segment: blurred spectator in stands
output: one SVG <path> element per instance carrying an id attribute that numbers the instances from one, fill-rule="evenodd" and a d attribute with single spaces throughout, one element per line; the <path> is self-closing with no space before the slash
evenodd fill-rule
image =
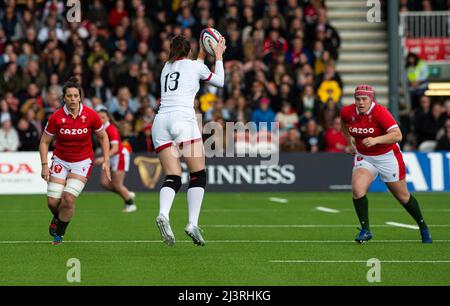
<path id="1" fill-rule="evenodd" d="M 425 61 L 421 60 L 415 53 L 408 53 L 406 61 L 406 65 L 408 80 L 408 90 L 410 95 L 412 110 L 418 107 L 420 97 L 422 96 L 427 88 L 428 84 L 428 80 L 429 74 L 428 67 Z"/>
<path id="2" fill-rule="evenodd" d="M 272 123 L 275 122 L 275 114 L 270 107 L 270 101 L 268 98 L 264 97 L 260 99 L 259 103 L 259 107 L 255 110 L 253 111 L 252 116 L 252 123 L 253 121 L 256 125 L 258 131 L 262 130 L 266 130 L 271 131 L 272 129 Z"/>
<path id="3" fill-rule="evenodd" d="M 318 23 L 316 31 L 319 30 L 319 40 L 323 40 L 325 49 L 330 52 L 331 56 L 334 60 L 338 59 L 339 50 L 341 42 L 340 37 L 336 29 L 329 23 L 326 8 L 322 7 L 318 9 Z M 323 28 L 324 33 L 320 33 Z M 320 37 L 323 34 L 325 36 Z"/>
<path id="4" fill-rule="evenodd" d="M 0 79 L 0 96 L 4 96 L 6 92 L 10 92 L 14 95 L 18 94 L 22 87 L 22 80 L 19 73 L 17 64 L 14 62 L 10 62 L 6 64 L 4 72 L 1 74 Z"/>
<path id="5" fill-rule="evenodd" d="M 310 119 L 307 123 L 305 129 L 305 130 L 302 134 L 302 139 L 306 146 L 306 151 L 312 153 L 316 153 L 323 150 L 324 146 L 323 133 L 320 129 L 320 127 L 314 119 Z"/>
<path id="6" fill-rule="evenodd" d="M 14 34 L 14 36 L 10 38 L 13 41 L 18 41 L 24 39 L 26 36 L 26 32 L 28 28 L 32 28 L 37 29 L 39 28 L 39 22 L 35 16 L 30 10 L 26 9 L 27 10 L 24 10 L 21 16 L 19 14 L 19 20 L 15 27 Z"/>
<path id="7" fill-rule="evenodd" d="M 339 108 L 336 106 L 338 105 L 331 100 L 333 99 L 329 99 L 329 100 L 324 106 L 321 112 L 319 122 L 325 131 L 333 126 L 334 126 L 334 119 L 339 116 Z"/>
<path id="8" fill-rule="evenodd" d="M 343 82 L 339 72 L 336 71 L 336 66 L 335 61 L 331 60 L 323 63 L 325 63 L 325 65 L 323 73 L 319 74 L 317 77 L 316 88 L 320 88 L 320 86 L 324 81 L 328 81 L 333 80 L 331 81 L 336 81 L 341 91 L 343 90 Z"/>
<path id="9" fill-rule="evenodd" d="M 214 117 L 220 117 L 224 119 L 225 121 L 229 121 L 231 117 L 231 115 L 228 111 L 228 109 L 224 107 L 224 103 L 223 99 L 219 98 L 216 102 L 212 104 L 212 106 L 209 110 L 205 112 L 204 117 L 205 122 L 208 122 L 214 120 Z"/>
<path id="10" fill-rule="evenodd" d="M 324 136 L 325 152 L 345 152 L 350 153 L 350 148 L 342 131 L 341 126 L 341 120 L 339 116 L 334 118 L 332 126 L 326 130 Z"/>
<path id="11" fill-rule="evenodd" d="M 2 117 L 0 119 L 1 128 L 0 129 L 0 152 L 16 152 L 20 144 L 19 142 L 19 138 L 18 134 L 16 130 L 12 125 L 12 123 L 8 115 L 3 115 L 2 113 Z"/>
<path id="12" fill-rule="evenodd" d="M 114 56 L 109 62 L 108 68 L 108 72 L 109 82 L 116 88 L 120 85 L 119 80 L 125 75 L 129 72 L 129 64 L 127 59 L 122 51 L 118 50 L 114 51 Z"/>
<path id="13" fill-rule="evenodd" d="M 182 9 L 180 14 L 177 16 L 176 20 L 179 25 L 184 29 L 185 28 L 193 27 L 195 25 L 196 21 L 196 20 L 192 15 L 191 8 L 188 6 L 187 6 Z"/>
<path id="14" fill-rule="evenodd" d="M 303 126 L 311 119 L 318 119 L 320 114 L 321 108 L 321 103 L 316 96 L 312 85 L 307 85 L 301 95 L 300 102 L 297 107 L 300 120 L 300 125 Z"/>
<path id="15" fill-rule="evenodd" d="M 99 59 L 103 59 L 106 63 L 109 59 L 109 55 L 98 40 L 93 43 L 92 50 L 87 59 L 87 64 L 90 69 L 94 63 L 95 61 L 96 63 Z"/>
<path id="16" fill-rule="evenodd" d="M 342 90 L 339 85 L 337 81 L 333 80 L 327 80 L 325 79 L 324 81 L 320 83 L 320 85 L 318 89 L 318 95 L 321 102 L 325 104 L 329 102 L 330 100 L 334 103 L 339 103 L 342 95 Z"/>
<path id="17" fill-rule="evenodd" d="M 437 151 L 450 151 L 450 124 L 450 120 L 447 120 L 448 123 L 449 121 L 449 124 L 446 124 L 445 133 L 445 134 L 441 136 L 438 140 L 437 145 L 435 149 Z"/>
<path id="18" fill-rule="evenodd" d="M 299 119 L 297 114 L 293 108 L 292 107 L 289 101 L 284 101 L 282 104 L 281 111 L 276 114 L 275 121 L 279 122 L 280 136 L 282 138 L 286 137 L 288 133 L 288 132 L 292 127 L 297 128 L 299 124 Z"/>
<path id="19" fill-rule="evenodd" d="M 152 128 L 152 124 L 148 123 L 150 124 L 145 125 L 138 135 L 138 142 L 139 152 L 153 152 L 154 150 L 152 139 L 151 128 Z"/>
<path id="20" fill-rule="evenodd" d="M 155 112 L 153 108 L 149 106 L 147 106 L 142 108 L 141 109 L 138 116 L 134 126 L 135 131 L 139 132 L 145 129 L 143 128 L 152 124 L 155 116 Z"/>
<path id="21" fill-rule="evenodd" d="M 14 62 L 14 64 L 17 60 L 17 55 L 15 52 L 14 46 L 10 43 L 6 42 L 4 45 L 4 50 L 3 54 L 0 54 L 0 66 L 2 66 L 8 63 Z"/>
<path id="22" fill-rule="evenodd" d="M 422 142 L 426 140 L 436 140 L 437 132 L 444 126 L 446 118 L 443 107 L 438 103 L 436 103 L 431 106 L 431 110 L 425 118 L 423 124 L 423 128 L 422 132 L 421 137 L 418 142 L 418 146 Z"/>
<path id="23" fill-rule="evenodd" d="M 8 42 L 8 38 L 7 38 L 5 33 L 2 27 L 0 25 L 0 54 L 3 54 L 7 43 Z M 4 56 L 0 56 L 0 66 L 2 66 L 5 62 L 6 60 Z"/>
<path id="24" fill-rule="evenodd" d="M 124 17 L 128 17 L 129 15 L 128 11 L 125 9 L 125 5 L 123 0 L 117 0 L 115 3 L 115 8 L 110 11 L 108 15 L 108 24 L 113 28 L 114 28 L 119 25 Z M 97 8 L 100 12 L 102 10 L 100 6 L 97 6 Z"/>
<path id="25" fill-rule="evenodd" d="M 269 34 L 267 37 L 264 41 L 263 51 L 264 63 L 268 63 L 274 58 L 277 53 L 277 52 L 281 52 L 286 53 L 289 51 L 287 42 L 286 41 L 283 37 L 281 37 L 280 33 L 278 30 L 272 29 L 274 30 L 270 30 Z"/>
<path id="26" fill-rule="evenodd" d="M 133 132 L 133 126 L 128 122 L 123 121 L 118 123 L 119 125 L 119 131 L 122 137 L 122 141 L 125 148 L 126 147 L 129 151 L 130 152 L 138 152 L 139 150 L 139 146 L 137 138 Z"/>
<path id="27" fill-rule="evenodd" d="M 416 138 L 417 145 L 418 145 L 426 139 L 425 122 L 427 117 L 429 116 L 431 108 L 431 102 L 429 97 L 424 95 L 420 97 L 419 104 L 420 102 L 419 107 L 414 110 L 413 119 L 413 127 Z"/>
<path id="28" fill-rule="evenodd" d="M 40 136 L 37 130 L 34 125 L 29 123 L 25 117 L 19 120 L 17 131 L 18 131 L 19 141 L 20 142 L 19 151 L 39 151 L 39 146 Z"/>
<path id="29" fill-rule="evenodd" d="M 287 132 L 287 135 L 283 141 L 281 141 L 281 145 L 280 146 L 281 152 L 305 152 L 306 150 L 304 143 L 301 141 L 299 132 L 295 127 L 291 127 Z"/>
<path id="30" fill-rule="evenodd" d="M 69 33 L 64 30 L 57 25 L 57 20 L 54 16 L 49 16 L 46 20 L 46 26 L 42 27 L 38 33 L 37 38 L 40 43 L 44 43 L 49 40 L 57 38 L 56 39 L 61 42 L 66 42 Z"/>
<path id="31" fill-rule="evenodd" d="M 9 115 L 9 117 L 14 125 L 16 125 L 19 119 L 18 114 L 19 116 L 19 109 L 20 103 L 18 98 L 14 96 L 11 92 L 6 92 L 6 93 L 3 100 L 5 103 L 2 108 L 2 112 L 7 112 Z"/>
<path id="32" fill-rule="evenodd" d="M 150 49 L 149 51 L 149 45 L 144 42 L 139 42 L 137 50 L 133 58 L 133 62 L 138 63 L 144 61 L 148 62 L 149 65 L 152 66 L 154 65 L 156 60 L 155 55 Z"/>
<path id="33" fill-rule="evenodd" d="M 37 55 L 34 51 L 32 47 L 29 43 L 25 43 L 23 44 L 22 45 L 22 53 L 20 53 L 17 60 L 17 64 L 19 65 L 21 69 L 25 69 L 30 61 L 39 61 L 39 57 Z"/>
<path id="34" fill-rule="evenodd" d="M 46 93 L 44 100 L 45 119 L 48 119 L 50 116 L 52 114 L 59 108 L 61 107 L 61 103 L 58 97 L 62 97 L 62 94 L 58 94 L 58 90 L 54 87 L 50 87 Z"/>
<path id="35" fill-rule="evenodd" d="M 307 59 L 307 63 L 311 65 L 313 62 L 313 57 L 310 50 L 303 45 L 303 41 L 300 37 L 295 37 L 291 42 L 292 47 L 288 55 L 288 62 L 295 67 L 300 67 L 301 63 L 302 65 L 301 59 L 301 55 L 304 54 L 305 55 Z"/>
<path id="36" fill-rule="evenodd" d="M 17 15 L 13 6 L 7 6 L 4 11 L 4 16 L 2 16 L 1 25 L 7 37 L 10 39 L 14 36 L 15 32 L 16 25 L 18 24 L 18 13 Z"/>
<path id="37" fill-rule="evenodd" d="M 90 22 L 91 23 L 96 25 L 97 26 L 104 27 L 107 25 L 108 17 L 108 13 L 104 5 L 103 5 L 101 0 L 94 0 L 89 6 L 87 14 L 87 18 Z"/>
<path id="38" fill-rule="evenodd" d="M 38 89 L 42 89 L 46 86 L 47 82 L 47 75 L 48 75 L 52 74 L 50 73 L 46 75 L 40 68 L 38 61 L 30 61 L 26 67 L 23 72 L 23 80 L 22 80 L 24 88 L 26 88 L 31 84 L 33 83 L 37 85 Z M 55 73 L 59 75 L 58 71 L 53 73 Z"/>
<path id="39" fill-rule="evenodd" d="M 234 112 L 232 114 L 232 121 L 236 122 L 247 123 L 251 118 L 252 113 L 250 107 L 248 107 L 247 102 L 244 96 L 239 96 L 237 99 L 236 107 Z"/>

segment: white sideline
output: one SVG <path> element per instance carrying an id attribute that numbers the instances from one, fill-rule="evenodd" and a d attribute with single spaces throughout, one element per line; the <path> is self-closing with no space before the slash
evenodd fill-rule
<path id="1" fill-rule="evenodd" d="M 357 229 L 357 225 L 341 224 L 332 225 L 328 224 L 329 225 L 299 224 L 288 224 L 268 225 L 264 224 L 258 225 L 257 224 L 247 225 L 240 224 L 232 225 L 222 224 L 224 225 L 217 224 L 213 225 L 201 225 L 201 227 L 208 228 L 353 228 Z M 436 225 L 429 225 L 430 228 L 441 227 L 450 227 L 450 224 L 440 224 Z M 392 225 L 371 225 L 371 227 L 378 228 L 383 228 L 392 227 Z"/>
<path id="2" fill-rule="evenodd" d="M 367 260 L 271 260 L 268 262 L 275 263 L 367 263 Z M 450 263 L 450 260 L 380 260 L 380 263 Z"/>
<path id="3" fill-rule="evenodd" d="M 284 203 L 288 203 L 288 200 L 283 198 L 270 197 L 269 200 L 273 202 Z"/>
<path id="4" fill-rule="evenodd" d="M 320 206 L 318 206 L 314 208 L 316 209 L 316 210 L 329 213 L 339 213 L 340 211 L 336 209 L 329 208 Z"/>
<path id="5" fill-rule="evenodd" d="M 420 228 L 416 225 L 413 225 L 405 224 L 394 222 L 388 221 L 390 222 L 386 222 L 387 225 L 398 227 L 417 230 Z"/>
<path id="6" fill-rule="evenodd" d="M 340 243 L 355 244 L 355 240 L 211 240 L 207 240 L 206 243 L 272 243 L 276 244 L 283 243 L 308 243 L 327 244 Z M 82 241 L 84 240 L 74 241 L 68 240 L 63 242 L 63 244 L 87 244 L 91 243 L 108 244 L 120 243 L 124 244 L 151 243 L 164 243 L 160 240 L 115 240 L 94 240 L 90 241 L 88 240 Z M 370 244 L 379 243 L 420 243 L 420 239 L 416 239 L 414 240 L 374 240 L 370 242 Z M 0 241 L 0 244 L 51 244 L 50 240 L 45 241 Z M 433 242 L 442 243 L 450 243 L 450 240 L 433 240 Z M 192 243 L 192 240 L 183 240 L 181 241 L 177 241 L 177 243 Z"/>

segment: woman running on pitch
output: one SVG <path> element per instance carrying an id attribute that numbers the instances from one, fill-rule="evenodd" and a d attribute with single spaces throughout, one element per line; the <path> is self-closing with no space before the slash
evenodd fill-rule
<path id="1" fill-rule="evenodd" d="M 221 37 L 217 45 L 211 47 L 215 53 L 215 73 L 211 72 L 204 63 L 206 53 L 201 46 L 197 60 L 188 59 L 191 50 L 189 41 L 183 36 L 179 35 L 172 38 L 169 59 L 161 72 L 161 103 L 152 127 L 152 131 L 154 146 L 159 158 L 166 176 L 160 192 L 160 210 L 156 222 L 164 242 L 171 247 L 176 241 L 169 222 L 169 214 L 175 196 L 181 186 L 181 176 L 180 155 L 183 156 L 190 172 L 190 177 L 187 195 L 189 218 L 185 231 L 192 239 L 196 245 L 203 246 L 205 242 L 198 226 L 198 221 L 206 183 L 205 158 L 202 137 L 196 118 L 194 108 L 194 99 L 200 87 L 199 81 L 204 81 L 218 87 L 223 87 L 224 81 L 224 72 L 222 56 L 226 48 L 225 39 Z"/>
<path id="2" fill-rule="evenodd" d="M 91 171 L 94 158 L 94 153 L 92 147 L 92 133 L 96 134 L 103 150 L 103 156 L 102 169 L 106 178 L 110 181 L 109 150 L 109 141 L 101 120 L 96 112 L 82 104 L 83 91 L 75 78 L 71 78 L 63 87 L 63 94 L 64 106 L 53 113 L 48 120 L 45 130 L 41 138 L 39 149 L 42 166 L 41 177 L 48 182 L 47 193 L 48 207 L 53 215 L 49 230 L 50 235 L 54 237 L 53 244 L 56 245 L 61 243 L 67 227 L 72 218 L 75 208 L 75 201 L 82 191 L 87 181 Z M 56 138 L 52 159 L 51 168 L 47 159 L 50 144 L 53 138 Z"/>
<path id="3" fill-rule="evenodd" d="M 352 179 L 353 203 L 362 228 L 355 239 L 359 244 L 372 239 L 369 224 L 367 191 L 374 180 L 379 174 L 391 192 L 418 224 L 423 243 L 433 243 L 427 226 L 424 220 L 418 203 L 414 196 L 407 190 L 405 164 L 398 144 L 402 139 L 402 134 L 395 120 L 386 108 L 376 103 L 374 89 L 368 85 L 358 85 L 355 90 L 355 103 L 345 107 L 341 111 L 343 130 L 348 142 L 355 145 L 355 155 Z"/>
<path id="4" fill-rule="evenodd" d="M 105 173 L 102 174 L 101 179 L 101 183 L 102 187 L 119 195 L 124 201 L 123 213 L 128 213 L 136 211 L 137 207 L 134 201 L 135 197 L 135 193 L 128 190 L 124 185 L 125 174 L 129 171 L 130 159 L 129 151 L 123 146 L 119 132 L 117 128 L 110 120 L 110 116 L 106 108 L 97 111 L 107 133 L 110 144 L 110 150 L 111 180 L 106 177 Z M 95 158 L 95 164 L 99 165 L 103 163 L 103 157 Z"/>

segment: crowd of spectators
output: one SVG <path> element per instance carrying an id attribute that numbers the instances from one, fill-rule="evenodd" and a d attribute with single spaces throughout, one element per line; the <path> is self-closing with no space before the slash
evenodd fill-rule
<path id="1" fill-rule="evenodd" d="M 425 60 L 420 58 L 417 54 L 410 52 L 407 56 L 405 61 L 406 65 L 405 69 L 408 81 L 408 92 L 411 106 L 409 114 L 401 119 L 401 126 L 404 134 L 403 145 L 403 150 L 419 150 L 423 151 L 436 150 L 450 150 L 450 99 L 444 99 L 441 97 L 434 97 L 426 96 L 425 93 L 428 88 L 430 74 L 429 71 L 429 66 Z M 436 11 L 450 11 L 450 0 L 400 0 L 400 12 L 419 11 L 427 12 Z"/>
<path id="2" fill-rule="evenodd" d="M 2 0 L 0 4 L 0 151 L 37 150 L 40 136 L 48 118 L 61 104 L 62 84 L 71 76 L 77 77 L 84 90 L 83 103 L 94 108 L 106 107 L 118 126 L 124 142 L 131 152 L 152 152 L 151 127 L 160 100 L 160 73 L 169 53 L 171 37 L 181 34 L 190 39 L 194 59 L 199 49 L 198 37 L 204 27 L 214 27 L 224 35 L 227 41 L 227 49 L 224 58 L 227 79 L 223 89 L 217 89 L 204 83 L 195 101 L 196 112 L 202 114 L 203 122 L 254 122 L 269 123 L 276 120 L 279 124 L 280 147 L 283 151 L 306 152 L 328 151 L 339 152 L 348 150 L 338 119 L 344 83 L 336 69 L 336 63 L 339 58 L 340 36 L 328 20 L 325 0 L 222 0 L 218 1 L 198 0 L 139 0 L 123 1 L 99 0 L 81 1 L 81 22 L 68 22 L 66 0 Z M 214 58 L 207 58 L 207 65 L 213 68 Z"/>

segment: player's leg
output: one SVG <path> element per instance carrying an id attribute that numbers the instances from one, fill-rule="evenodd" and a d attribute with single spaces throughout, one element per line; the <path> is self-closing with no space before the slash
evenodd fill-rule
<path id="1" fill-rule="evenodd" d="M 194 142 L 183 144 L 182 153 L 190 172 L 190 177 L 187 195 L 189 216 L 189 222 L 185 230 L 187 234 L 191 237 L 196 245 L 203 246 L 205 242 L 201 234 L 201 231 L 198 225 L 199 217 L 206 185 L 205 157 L 203 144 L 201 138 Z"/>
<path id="2" fill-rule="evenodd" d="M 115 192 L 121 196 L 124 201 L 125 206 L 124 207 L 123 212 L 133 212 L 137 210 L 134 200 L 135 200 L 135 193 L 130 191 L 125 187 L 124 182 L 125 176 L 129 169 L 130 157 L 128 152 L 125 148 L 115 156 L 115 164 L 111 163 L 112 177 L 112 184 L 114 188 Z"/>
<path id="3" fill-rule="evenodd" d="M 377 175 L 377 171 L 373 165 L 372 165 L 361 156 L 356 155 L 355 158 L 355 162 L 352 177 L 352 187 L 353 201 L 354 207 L 361 225 L 361 229 L 358 235 L 356 236 L 355 241 L 362 243 L 371 239 L 372 235 L 370 231 L 370 226 L 368 210 L 368 202 L 367 193 L 370 186 Z"/>
<path id="4" fill-rule="evenodd" d="M 124 200 L 125 206 L 123 211 L 126 212 L 131 212 L 136 211 L 137 208 L 134 202 L 134 193 L 131 193 L 124 185 L 124 180 L 126 172 L 123 170 L 120 170 L 116 171 L 112 171 L 111 176 L 111 183 L 113 187 L 115 192 Z"/>
<path id="5" fill-rule="evenodd" d="M 55 156 L 52 159 L 50 179 L 47 188 L 47 201 L 48 207 L 52 214 L 52 218 L 51 222 L 49 226 L 49 233 L 53 238 L 55 235 L 56 229 L 58 221 L 59 211 L 63 191 L 66 183 L 66 179 L 68 175 L 69 169 L 68 165 L 64 162 Z"/>
<path id="6" fill-rule="evenodd" d="M 160 207 L 159 214 L 156 220 L 157 225 L 160 231 L 162 239 L 167 245 L 171 246 L 175 244 L 175 238 L 170 226 L 169 217 L 171 208 L 176 194 L 179 190 L 181 186 L 181 166 L 179 160 L 179 154 L 177 149 L 171 145 L 160 150 L 158 154 L 163 170 L 166 175 L 163 185 L 160 190 Z"/>
<path id="7" fill-rule="evenodd" d="M 432 239 L 428 229 L 428 227 L 422 215 L 419 204 L 414 196 L 409 193 L 405 179 L 406 175 L 406 168 L 400 150 L 396 148 L 397 149 L 390 153 L 391 158 L 380 161 L 378 168 L 382 179 L 386 184 L 389 189 L 394 196 L 402 205 L 413 218 L 419 226 L 423 243 L 432 243 Z"/>
<path id="8" fill-rule="evenodd" d="M 73 216 L 75 209 L 75 201 L 82 191 L 87 181 L 87 178 L 83 176 L 71 173 L 68 176 L 64 189 L 59 210 L 58 220 L 55 234 L 54 244 L 58 244 L 62 242 L 62 239 L 65 234 L 67 227 L 71 220 Z"/>
<path id="9" fill-rule="evenodd" d="M 47 186 L 47 199 L 48 207 L 51 212 L 53 216 L 51 222 L 49 226 L 49 234 L 53 237 L 55 233 L 57 225 L 59 212 L 59 207 L 61 203 L 61 199 L 65 184 L 66 181 L 63 179 L 54 177 L 50 177 L 50 180 Z"/>
<path id="10" fill-rule="evenodd" d="M 82 161 L 73 163 L 65 163 L 68 167 L 69 173 L 67 176 L 66 183 L 62 195 L 61 202 L 59 209 L 58 220 L 54 238 L 53 244 L 60 244 L 68 226 L 73 216 L 75 208 L 75 200 L 82 192 L 90 174 L 92 167 L 92 160 L 88 159 Z"/>

